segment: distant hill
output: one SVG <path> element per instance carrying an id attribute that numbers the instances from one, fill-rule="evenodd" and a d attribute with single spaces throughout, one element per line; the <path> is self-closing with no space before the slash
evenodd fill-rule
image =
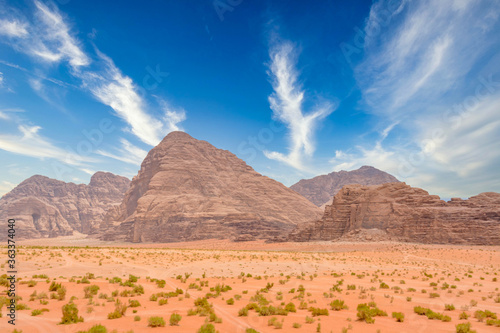
<path id="1" fill-rule="evenodd" d="M 109 209 L 120 203 L 130 183 L 129 179 L 106 172 L 97 172 L 92 176 L 89 185 L 69 183 L 39 175 L 35 175 L 25 180 L 0 199 L 0 217 L 5 221 L 11 218 L 16 219 L 17 238 L 31 238 L 52 237 L 70 235 L 75 231 L 86 234 L 91 234 L 96 232 Z"/>
<path id="2" fill-rule="evenodd" d="M 361 168 L 351 171 L 345 171 L 333 172 L 326 175 L 317 176 L 311 179 L 304 179 L 291 186 L 290 188 L 302 195 L 319 207 L 331 203 L 333 196 L 339 192 L 344 185 L 356 184 L 365 185 L 376 185 L 394 182 L 400 182 L 395 177 L 385 172 L 370 166 L 362 166 Z"/>

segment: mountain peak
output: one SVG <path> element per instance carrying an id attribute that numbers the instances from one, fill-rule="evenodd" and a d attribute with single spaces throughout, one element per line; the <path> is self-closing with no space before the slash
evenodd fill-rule
<path id="1" fill-rule="evenodd" d="M 319 207 L 327 203 L 330 203 L 334 195 L 345 185 L 355 184 L 366 185 L 377 185 L 385 183 L 398 182 L 398 180 L 393 176 L 372 166 L 364 165 L 358 169 L 350 171 L 346 171 L 332 172 L 326 175 L 322 175 L 309 179 L 304 179 L 293 185 L 290 188 L 301 194 Z"/>
<path id="2" fill-rule="evenodd" d="M 172 131 L 166 135 L 160 143 L 159 145 L 161 145 L 168 142 L 189 142 L 195 140 L 192 136 L 185 132 L 181 131 Z"/>
<path id="3" fill-rule="evenodd" d="M 161 143 L 150 151 L 142 163 L 139 172 L 133 179 L 120 207 L 119 213 L 113 220 L 117 222 L 123 222 L 123 232 L 116 234 L 112 233 L 103 235 L 105 239 L 115 239 L 119 237 L 136 242 L 168 242 L 214 238 L 225 238 L 252 237 L 258 239 L 270 239 L 281 234 L 285 230 L 290 230 L 299 223 L 317 219 L 321 216 L 321 210 L 303 197 L 280 183 L 256 172 L 242 160 L 229 151 L 216 148 L 207 141 L 198 140 L 183 132 L 170 132 Z"/>

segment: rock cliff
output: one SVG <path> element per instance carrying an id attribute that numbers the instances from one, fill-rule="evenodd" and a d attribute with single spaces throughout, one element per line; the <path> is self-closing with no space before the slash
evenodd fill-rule
<path id="1" fill-rule="evenodd" d="M 323 218 L 315 222 L 302 225 L 295 229 L 287 238 L 291 241 L 332 240 L 351 239 L 360 236 L 367 235 L 366 240 L 372 240 L 370 235 L 375 235 L 377 239 L 382 239 L 423 243 L 456 244 L 500 245 L 500 194 L 491 192 L 483 193 L 465 200 L 455 198 L 448 202 L 443 201 L 438 197 L 418 188 L 414 188 L 404 183 L 388 183 L 381 185 L 368 186 L 356 185 L 347 185 L 335 196 L 332 204 L 325 207 Z"/>
<path id="2" fill-rule="evenodd" d="M 160 144 L 151 150 L 143 162 L 139 173 L 134 177 L 119 209 L 108 216 L 108 231 L 100 238 L 108 240 L 126 240 L 136 242 L 173 242 L 214 238 L 228 238 L 236 240 L 259 239 L 267 239 L 290 232 L 299 222 L 312 221 L 321 217 L 321 210 L 302 196 L 276 181 L 261 175 L 229 151 L 218 149 L 207 142 L 198 140 L 183 132 L 172 132 L 165 137 Z"/>
<path id="3" fill-rule="evenodd" d="M 109 209 L 120 203 L 130 183 L 130 179 L 105 172 L 97 172 L 92 176 L 89 185 L 69 183 L 38 175 L 28 178 L 0 199 L 0 215 L 3 221 L 12 217 L 16 220 L 17 238 L 24 238 L 55 237 L 65 235 L 70 235 L 75 231 L 87 234 L 96 232 Z"/>

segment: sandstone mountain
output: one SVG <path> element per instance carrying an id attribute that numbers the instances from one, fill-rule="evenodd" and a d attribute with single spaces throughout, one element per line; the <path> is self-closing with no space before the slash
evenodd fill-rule
<path id="1" fill-rule="evenodd" d="M 291 186 L 290 188 L 302 195 L 318 206 L 321 207 L 326 204 L 330 204 L 334 195 L 339 192 L 344 185 L 356 184 L 365 185 L 376 185 L 398 181 L 394 176 L 370 166 L 362 166 L 361 168 L 351 171 L 345 171 L 333 172 L 326 175 L 322 175 L 309 179 L 304 179 Z"/>
<path id="2" fill-rule="evenodd" d="M 104 218 L 108 210 L 114 205 L 119 205 L 130 183 L 130 179 L 105 172 L 97 172 L 92 176 L 89 184 L 77 184 L 65 182 L 38 175 L 33 176 L 25 180 L 0 199 L 0 216 L 4 222 L 9 218 L 16 219 L 17 238 L 29 238 L 52 237 L 64 235 L 71 235 L 75 231 L 87 234 L 95 232 Z"/>
<path id="3" fill-rule="evenodd" d="M 267 239 L 289 233 L 298 223 L 316 220 L 321 217 L 321 210 L 302 196 L 276 181 L 261 175 L 229 151 L 218 149 L 207 142 L 198 140 L 183 132 L 172 132 L 163 139 L 161 143 L 150 151 L 142 164 L 138 175 L 134 177 L 119 209 L 108 217 L 108 230 L 101 238 L 106 239 L 118 239 L 136 242 L 173 242 L 214 238 L 230 238 L 236 240 Z"/>
<path id="4" fill-rule="evenodd" d="M 500 245 L 500 194 L 492 192 L 483 193 L 465 200 L 455 198 L 448 202 L 443 201 L 438 197 L 418 188 L 414 188 L 404 183 L 389 183 L 381 185 L 366 186 L 358 185 L 347 185 L 335 196 L 332 204 L 326 207 L 323 217 L 318 221 L 300 226 L 289 235 L 288 240 L 297 241 L 357 239 L 358 240 L 392 240 L 422 243 L 461 244 Z"/>

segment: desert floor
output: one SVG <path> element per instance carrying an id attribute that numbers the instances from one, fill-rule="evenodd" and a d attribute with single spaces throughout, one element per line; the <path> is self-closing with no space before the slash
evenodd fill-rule
<path id="1" fill-rule="evenodd" d="M 18 241 L 18 273 L 17 292 L 23 299 L 18 301 L 28 309 L 17 310 L 17 326 L 8 325 L 5 305 L 1 308 L 0 332 L 12 332 L 14 328 L 24 333 L 37 332 L 87 332 L 98 323 L 105 326 L 108 332 L 196 332 L 208 321 L 220 332 L 246 332 L 249 327 L 258 332 L 348 332 L 455 332 L 457 324 L 469 322 L 476 332 L 499 332 L 500 321 L 482 311 L 488 310 L 500 316 L 500 247 L 483 247 L 447 246 L 389 243 L 288 243 L 268 244 L 261 242 L 234 243 L 218 240 L 170 244 L 123 244 L 93 241 L 79 237 L 63 237 L 58 239 Z M 84 322 L 62 324 L 62 307 L 72 302 Z M 358 320 L 358 304 L 367 303 L 374 315 L 379 310 L 373 324 Z M 114 312 L 117 302 L 128 307 L 121 318 L 109 319 L 107 315 Z M 148 327 L 149 317 L 164 317 L 165 327 Z M 435 319 L 414 312 L 416 306 L 432 309 Z M 333 310 L 331 304 L 335 300 L 343 300 L 348 309 Z M 2 247 L 2 273 L 7 271 L 7 249 Z M 173 312 L 182 316 L 178 325 L 171 326 L 169 321 Z M 392 316 L 393 311 L 404 313 L 404 322 L 398 322 Z M 208 301 L 197 307 L 194 302 L 208 296 Z M 3 285 L 0 297 L 6 297 Z M 292 307 L 293 302 L 296 312 L 289 311 Z"/>

